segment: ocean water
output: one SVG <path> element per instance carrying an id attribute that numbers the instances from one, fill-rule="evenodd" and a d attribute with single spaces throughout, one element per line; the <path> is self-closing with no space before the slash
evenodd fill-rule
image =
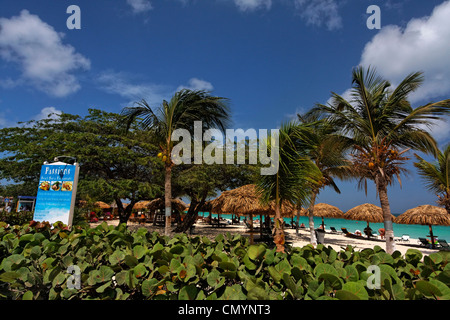
<path id="1" fill-rule="evenodd" d="M 364 229 L 367 225 L 367 222 L 363 221 L 350 220 L 335 218 L 324 218 L 325 227 L 326 231 L 330 231 L 330 227 L 334 227 L 337 231 L 341 231 L 342 227 L 347 228 L 348 231 L 353 233 L 357 230 L 360 230 L 362 234 Z M 426 238 L 429 234 L 429 226 L 425 225 L 413 225 L 397 224 L 393 223 L 394 237 L 400 237 L 405 234 L 410 236 L 410 238 L 417 239 L 420 237 Z M 433 235 L 450 243 L 450 226 L 432 226 Z M 373 232 L 374 233 L 378 234 L 378 229 L 384 228 L 384 223 L 370 223 L 369 225 Z M 309 225 L 309 218 L 302 215 L 299 219 L 299 224 L 303 223 L 307 228 Z M 317 229 L 323 220 L 319 217 L 314 217 L 314 225 Z M 226 219 L 232 219 L 232 214 L 221 214 L 220 217 Z M 285 222 L 289 224 L 291 223 L 291 218 L 284 218 Z M 206 212 L 198 214 L 206 217 L 210 214 Z M 259 215 L 253 217 L 253 220 L 259 220 Z M 217 218 L 217 214 L 213 214 L 212 216 Z M 296 221 L 297 217 L 294 217 L 294 221 Z M 241 221 L 244 219 L 241 216 Z"/>

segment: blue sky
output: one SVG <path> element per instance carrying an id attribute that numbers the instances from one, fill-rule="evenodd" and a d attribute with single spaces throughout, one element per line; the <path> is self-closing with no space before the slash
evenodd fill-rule
<path id="1" fill-rule="evenodd" d="M 450 1 L 386 0 L 180 0 L 12 1 L 0 0 L 0 127 L 14 126 L 16 122 L 45 117 L 51 112 L 64 112 L 85 115 L 90 107 L 116 112 L 143 98 L 155 106 L 181 88 L 202 89 L 230 99 L 235 128 L 271 129 L 290 119 L 298 112 L 305 112 L 317 102 L 326 103 L 332 91 L 345 95 L 351 84 L 351 69 L 359 64 L 375 66 L 381 75 L 395 84 L 413 71 L 423 71 L 426 79 L 422 88 L 410 98 L 414 106 L 450 97 Z M 435 202 L 435 196 L 426 191 L 412 166 L 408 165 L 412 173 L 403 179 L 403 188 L 393 186 L 389 192 L 392 212 L 400 213 L 416 205 Z M 342 195 L 326 189 L 317 201 L 333 204 L 344 210 L 365 202 L 379 203 L 371 186 L 367 196 L 356 188 L 356 183 L 341 183 Z M 365 24 L 370 15 L 365 12 L 370 5 L 378 5 L 381 10 L 381 30 L 369 30 Z M 70 15 L 65 11 L 69 5 L 78 5 L 81 11 L 81 29 L 68 30 L 66 22 Z M 439 122 L 432 130 L 441 147 L 450 141 L 448 122 Z"/>

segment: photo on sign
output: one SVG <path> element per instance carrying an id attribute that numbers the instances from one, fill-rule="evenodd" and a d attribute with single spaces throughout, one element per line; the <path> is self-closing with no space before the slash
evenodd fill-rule
<path id="1" fill-rule="evenodd" d="M 72 191 L 73 187 L 73 181 L 66 181 L 62 182 L 61 192 L 62 191 Z"/>
<path id="2" fill-rule="evenodd" d="M 48 181 L 41 181 L 39 185 L 39 189 L 45 191 L 49 191 L 50 189 L 50 182 Z"/>
<path id="3" fill-rule="evenodd" d="M 52 181 L 51 186 L 51 190 L 54 191 L 60 191 L 61 187 L 61 182 L 59 181 Z"/>

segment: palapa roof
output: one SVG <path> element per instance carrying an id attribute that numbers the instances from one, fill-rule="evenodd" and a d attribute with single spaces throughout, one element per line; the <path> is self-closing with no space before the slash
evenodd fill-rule
<path id="1" fill-rule="evenodd" d="M 343 212 L 338 208 L 329 204 L 323 203 L 319 203 L 314 206 L 314 216 L 321 217 L 336 218 L 340 218 L 343 216 Z"/>
<path id="2" fill-rule="evenodd" d="M 384 222 L 384 218 L 383 213 L 381 208 L 373 204 L 367 203 L 357 206 L 347 211 L 342 217 L 349 220 L 357 220 L 369 222 L 374 223 L 380 223 Z M 393 221 L 395 217 L 391 215 Z"/>
<path id="3" fill-rule="evenodd" d="M 112 207 L 110 205 L 106 203 L 101 201 L 98 201 L 94 203 L 94 206 L 103 209 L 108 209 Z M 83 200 L 81 200 L 78 202 L 80 207 L 85 207 L 87 205 L 87 201 Z"/>
<path id="4" fill-rule="evenodd" d="M 142 209 L 146 209 L 148 206 L 150 202 L 151 201 L 146 200 L 144 201 L 140 201 L 134 204 L 133 209 L 142 210 Z"/>
<path id="5" fill-rule="evenodd" d="M 101 208 L 102 209 L 107 209 L 112 207 L 110 205 L 106 203 L 101 201 L 98 201 L 93 204 L 97 207 Z"/>
<path id="6" fill-rule="evenodd" d="M 400 224 L 410 224 L 431 225 L 435 225 L 450 226 L 450 216 L 445 209 L 440 207 L 429 205 L 422 205 L 415 208 L 409 209 L 399 216 L 395 218 L 394 222 Z"/>
<path id="7" fill-rule="evenodd" d="M 250 184 L 231 190 L 225 191 L 218 197 L 210 202 L 212 208 L 212 212 L 219 213 L 232 213 L 241 215 L 254 214 L 275 215 L 275 209 L 273 200 L 270 204 L 262 204 L 260 194 L 254 184 Z M 281 213 L 283 216 L 292 215 L 294 212 L 294 206 L 288 202 L 284 202 L 281 207 Z"/>
<path id="8" fill-rule="evenodd" d="M 151 201 L 147 204 L 147 208 L 153 211 L 153 210 L 160 209 L 164 209 L 165 203 L 165 202 L 164 198 L 158 198 Z M 172 209 L 173 209 L 180 211 L 184 211 L 187 207 L 188 209 L 188 205 L 181 200 L 176 198 L 171 200 Z"/>

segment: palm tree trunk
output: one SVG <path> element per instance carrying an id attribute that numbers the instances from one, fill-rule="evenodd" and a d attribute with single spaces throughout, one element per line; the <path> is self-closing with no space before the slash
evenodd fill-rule
<path id="1" fill-rule="evenodd" d="M 315 233 L 314 224 L 314 207 L 317 194 L 317 193 L 313 191 L 312 194 L 310 204 L 308 210 L 309 221 L 310 233 L 310 243 L 313 245 L 317 245 L 317 241 Z"/>
<path id="2" fill-rule="evenodd" d="M 276 252 L 285 252 L 285 247 L 284 249 L 285 241 L 285 237 L 283 229 L 283 221 L 281 216 L 280 205 L 279 191 L 279 187 L 278 174 L 277 176 L 276 193 L 275 206 L 274 229 L 273 233 L 274 237 L 274 242 L 276 245 Z"/>
<path id="3" fill-rule="evenodd" d="M 165 235 L 170 235 L 171 231 L 171 200 L 172 196 L 171 191 L 171 167 L 167 165 L 166 164 L 165 171 L 165 220 L 166 218 L 165 225 Z"/>
<path id="4" fill-rule="evenodd" d="M 285 247 L 284 249 L 285 241 L 285 237 L 283 229 L 283 221 L 281 217 L 279 205 L 275 207 L 275 213 L 274 238 L 274 242 L 276 245 L 276 252 L 285 252 Z"/>
<path id="5" fill-rule="evenodd" d="M 384 219 L 385 236 L 386 242 L 386 252 L 391 255 L 396 249 L 395 244 L 393 227 L 389 202 L 387 192 L 386 183 L 378 183 L 377 185 L 379 197 Z"/>

